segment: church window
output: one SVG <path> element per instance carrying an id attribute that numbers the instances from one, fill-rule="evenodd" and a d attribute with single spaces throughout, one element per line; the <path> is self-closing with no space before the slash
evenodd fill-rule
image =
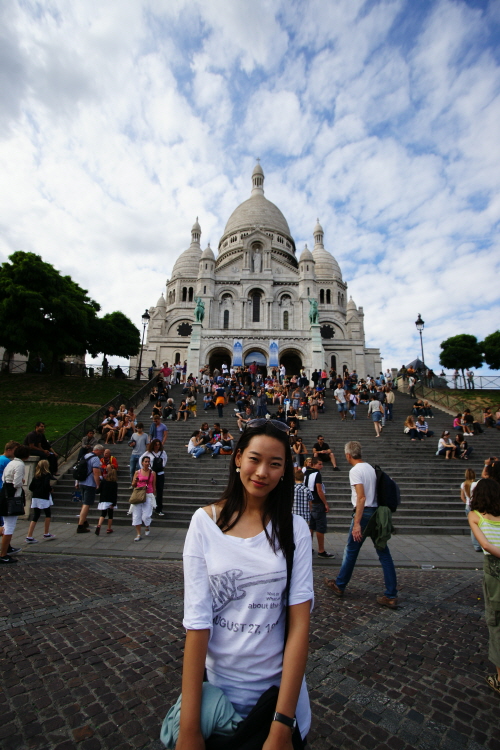
<path id="1" fill-rule="evenodd" d="M 331 367 L 336 373 L 336 366 L 337 368 L 336 361 L 336 355 L 331 355 Z"/>
<path id="2" fill-rule="evenodd" d="M 277 236 L 277 240 L 280 244 L 284 244 L 284 240 L 281 236 Z"/>
<path id="3" fill-rule="evenodd" d="M 311 288 L 307 287 L 307 296 L 311 295 L 310 294 L 310 289 Z"/>
<path id="4" fill-rule="evenodd" d="M 326 291 L 326 302 L 327 304 L 331 304 L 331 291 L 332 290 L 328 289 Z"/>
<path id="5" fill-rule="evenodd" d="M 204 286 L 204 292 L 202 293 L 206 294 L 206 286 Z"/>
<path id="6" fill-rule="evenodd" d="M 193 300 L 193 289 L 191 286 L 189 289 L 189 302 L 192 302 Z"/>
<path id="7" fill-rule="evenodd" d="M 205 263 L 205 270 L 208 269 L 208 265 L 209 264 Z"/>
<path id="8" fill-rule="evenodd" d="M 260 294 L 254 293 L 252 296 L 252 322 L 260 322 Z"/>
<path id="9" fill-rule="evenodd" d="M 228 328 L 229 330 L 229 310 L 225 310 L 223 316 L 223 328 L 227 330 Z"/>
<path id="10" fill-rule="evenodd" d="M 324 304 L 325 300 L 325 296 L 324 289 L 321 289 L 320 292 L 320 304 Z"/>
<path id="11" fill-rule="evenodd" d="M 338 304 L 340 307 L 341 303 L 341 295 L 339 291 L 338 293 Z"/>
<path id="12" fill-rule="evenodd" d="M 284 330 L 288 330 L 289 328 L 289 313 L 288 311 L 284 311 L 283 316 L 283 328 Z"/>
<path id="13" fill-rule="evenodd" d="M 238 238 L 237 235 L 235 235 L 230 238 L 230 242 L 232 243 L 236 242 Z"/>
<path id="14" fill-rule="evenodd" d="M 181 363 L 180 362 L 180 352 L 176 352 L 175 355 L 175 364 Z"/>
<path id="15" fill-rule="evenodd" d="M 226 292 L 226 293 L 223 294 L 221 299 L 224 301 L 225 300 L 232 300 L 232 296 L 231 294 Z"/>
<path id="16" fill-rule="evenodd" d="M 183 302 L 187 301 L 187 289 L 188 288 L 184 287 L 182 289 L 182 300 Z"/>
<path id="17" fill-rule="evenodd" d="M 306 268 L 307 273 L 309 270 L 309 266 L 307 263 Z"/>

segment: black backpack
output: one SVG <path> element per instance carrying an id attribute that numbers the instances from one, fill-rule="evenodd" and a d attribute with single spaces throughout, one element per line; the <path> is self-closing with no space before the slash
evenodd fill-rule
<path id="1" fill-rule="evenodd" d="M 90 474 L 88 464 L 88 458 L 82 457 L 73 467 L 72 472 L 73 478 L 77 481 L 81 482 L 86 480 Z"/>
<path id="2" fill-rule="evenodd" d="M 376 476 L 377 502 L 378 506 L 385 506 L 389 508 L 393 514 L 396 511 L 401 502 L 401 496 L 398 484 L 385 472 L 377 465 L 374 466 Z"/>
<path id="3" fill-rule="evenodd" d="M 164 471 L 163 470 L 163 462 L 161 457 L 155 456 L 153 459 L 152 465 L 151 467 L 152 471 L 156 472 L 156 473 Z"/>

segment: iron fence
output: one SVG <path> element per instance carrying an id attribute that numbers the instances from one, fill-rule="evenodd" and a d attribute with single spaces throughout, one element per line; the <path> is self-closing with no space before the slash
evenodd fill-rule
<path id="1" fill-rule="evenodd" d="M 96 430 L 104 420 L 106 410 L 111 406 L 118 408 L 121 404 L 125 404 L 128 410 L 131 407 L 136 408 L 144 399 L 148 395 L 156 379 L 155 378 L 146 382 L 138 391 L 128 398 L 119 393 L 109 401 L 51 444 L 55 452 L 66 460 L 81 442 L 82 439 L 90 429 Z"/>
<path id="2" fill-rule="evenodd" d="M 417 383 L 415 387 L 415 395 L 433 402 L 437 406 L 441 406 L 457 413 L 462 412 L 467 408 L 471 410 L 471 412 L 478 420 L 482 422 L 484 405 L 482 401 L 480 402 L 470 398 L 462 399 L 457 391 L 454 391 L 447 388 L 439 389 L 433 389 L 427 387 L 421 383 Z"/>
<path id="3" fill-rule="evenodd" d="M 488 376 L 481 376 L 475 375 L 472 382 L 467 379 L 459 375 L 456 380 L 449 378 L 446 379 L 447 387 L 453 390 L 495 390 L 500 389 L 500 377 Z"/>
<path id="4" fill-rule="evenodd" d="M 126 379 L 137 379 L 143 381 L 149 381 L 150 377 L 149 368 L 142 366 L 139 379 L 137 378 L 138 368 L 134 366 L 109 365 L 105 366 L 87 365 L 77 362 L 60 361 L 58 364 L 58 374 L 62 376 L 80 377 Z M 17 360 L 6 360 L 1 363 L 1 373 L 22 374 L 27 373 L 50 374 L 50 368 L 43 364 L 35 361 Z"/>

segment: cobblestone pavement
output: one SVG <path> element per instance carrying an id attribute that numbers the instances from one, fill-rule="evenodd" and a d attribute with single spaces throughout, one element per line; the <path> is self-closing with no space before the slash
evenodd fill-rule
<path id="1" fill-rule="evenodd" d="M 180 689 L 183 640 L 182 620 L 182 571 L 180 563 L 29 554 L 21 556 L 19 564 L 3 571 L 0 611 L 2 634 L 0 712 L 0 745 L 2 749 L 101 750 L 160 749 L 159 728 L 168 707 L 175 701 Z M 314 718 L 308 745 L 314 750 L 365 748 L 369 750 L 405 750 L 412 748 L 454 750 L 500 750 L 499 722 L 500 697 L 489 688 L 483 678 L 493 670 L 487 659 L 487 632 L 484 622 L 480 572 L 465 570 L 399 570 L 401 606 L 396 612 L 381 608 L 374 602 L 382 583 L 381 569 L 357 568 L 345 598 L 338 601 L 322 583 L 325 569 L 315 568 L 316 603 L 311 628 L 311 649 L 307 672 Z"/>

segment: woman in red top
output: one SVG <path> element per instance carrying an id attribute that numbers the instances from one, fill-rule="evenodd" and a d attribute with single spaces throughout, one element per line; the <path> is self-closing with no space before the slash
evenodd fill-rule
<path id="1" fill-rule="evenodd" d="M 132 487 L 137 488 L 146 487 L 146 499 L 144 503 L 131 505 L 132 513 L 132 525 L 136 527 L 137 535 L 134 541 L 136 542 L 141 541 L 141 527 L 143 523 L 145 527 L 145 536 L 149 536 L 150 532 L 151 519 L 154 505 L 156 489 L 156 473 L 150 469 L 150 460 L 149 456 L 143 456 L 141 463 L 141 468 L 135 472 L 132 482 Z"/>

